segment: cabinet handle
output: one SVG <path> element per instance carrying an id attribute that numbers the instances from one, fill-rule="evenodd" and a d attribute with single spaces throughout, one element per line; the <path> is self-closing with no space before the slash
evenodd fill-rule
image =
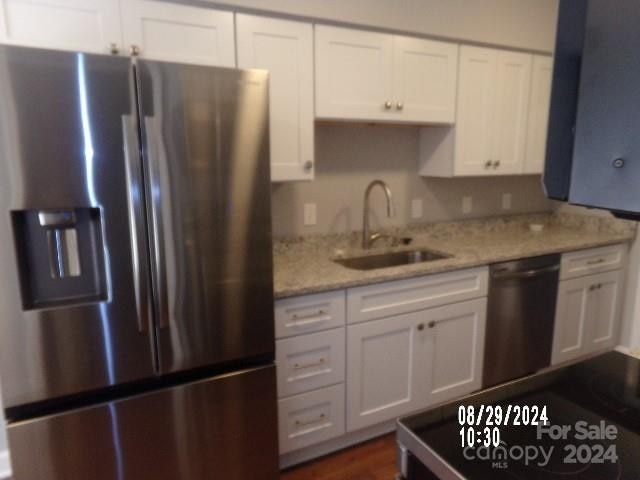
<path id="1" fill-rule="evenodd" d="M 437 322 L 435 321 L 430 321 L 428 324 L 429 328 L 434 328 L 436 326 Z"/>
<path id="2" fill-rule="evenodd" d="M 397 102 L 396 107 L 396 109 L 400 111 L 401 110 L 402 110 L 404 106 L 403 103 L 404 102 Z"/>
<path id="3" fill-rule="evenodd" d="M 130 49 L 130 55 L 133 56 L 138 56 L 140 53 L 140 48 L 136 45 L 131 45 L 129 51 Z"/>
<path id="4" fill-rule="evenodd" d="M 304 364 L 300 364 L 296 363 L 293 366 L 294 369 L 297 370 L 309 368 L 317 366 L 324 365 L 325 361 L 325 357 L 321 357 L 318 361 Z"/>
<path id="5" fill-rule="evenodd" d="M 500 165 L 500 160 L 496 160 L 498 161 L 495 161 L 493 165 L 494 167 L 494 169 L 499 167 Z"/>
<path id="6" fill-rule="evenodd" d="M 596 260 L 591 260 L 587 261 L 587 264 L 590 265 L 594 265 L 606 262 L 604 258 L 600 258 Z"/>
<path id="7" fill-rule="evenodd" d="M 313 167 L 314 163 L 311 161 L 306 161 L 304 164 L 304 169 L 307 171 L 311 170 Z"/>
<path id="8" fill-rule="evenodd" d="M 325 418 L 325 414 L 321 414 L 318 418 L 310 420 L 303 421 L 301 420 L 296 420 L 295 423 L 296 427 L 304 426 L 313 424 L 318 423 L 324 420 Z"/>
<path id="9" fill-rule="evenodd" d="M 384 104 L 385 109 L 388 110 L 392 108 L 392 102 L 390 101 L 386 101 Z"/>
<path id="10" fill-rule="evenodd" d="M 119 54 L 119 48 L 117 43 L 113 42 L 109 44 L 109 51 L 112 55 L 116 55 Z"/>
<path id="11" fill-rule="evenodd" d="M 491 167 L 493 163 L 492 160 L 487 160 L 485 163 L 485 169 L 487 169 Z"/>
<path id="12" fill-rule="evenodd" d="M 426 326 L 422 323 L 421 323 L 417 325 L 417 330 L 419 331 L 423 331 L 425 327 Z"/>
<path id="13" fill-rule="evenodd" d="M 294 314 L 293 313 L 292 318 L 297 321 L 304 320 L 312 319 L 321 316 L 325 315 L 326 312 L 321 309 L 316 312 L 317 313 L 313 313 L 306 315 L 302 315 Z"/>

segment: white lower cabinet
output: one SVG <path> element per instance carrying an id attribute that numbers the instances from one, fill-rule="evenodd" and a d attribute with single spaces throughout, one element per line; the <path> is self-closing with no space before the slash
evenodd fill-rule
<path id="1" fill-rule="evenodd" d="M 352 431 L 382 422 L 433 404 L 448 400 L 480 388 L 486 314 L 486 299 L 483 298 L 400 315 L 347 327 L 347 430 Z"/>
<path id="2" fill-rule="evenodd" d="M 613 271 L 564 280 L 560 282 L 556 311 L 552 359 L 553 365 L 572 360 L 588 354 L 612 347 L 616 343 L 622 291 L 624 280 L 622 269 Z"/>
<path id="3" fill-rule="evenodd" d="M 344 382 L 345 372 L 345 328 L 338 328 L 332 330 L 305 335 L 298 337 L 284 339 L 276 341 L 276 358 L 279 398 L 315 389 L 333 384 Z"/>
<path id="4" fill-rule="evenodd" d="M 345 431 L 345 405 L 344 384 L 333 386 L 279 400 L 278 404 L 279 422 L 279 444 L 280 454 L 282 454 L 342 435 Z"/>

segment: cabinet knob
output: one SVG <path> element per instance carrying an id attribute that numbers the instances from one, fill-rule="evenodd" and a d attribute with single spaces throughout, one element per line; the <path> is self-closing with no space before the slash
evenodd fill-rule
<path id="1" fill-rule="evenodd" d="M 435 327 L 437 322 L 435 321 L 430 321 L 428 324 L 429 328 L 433 328 Z"/>
<path id="2" fill-rule="evenodd" d="M 131 45 L 129 51 L 130 49 L 130 55 L 133 56 L 138 56 L 140 53 L 140 48 L 136 45 Z"/>
<path id="3" fill-rule="evenodd" d="M 496 160 L 498 161 L 495 161 L 493 165 L 495 167 L 493 168 L 498 168 L 500 165 L 500 160 Z"/>
<path id="4" fill-rule="evenodd" d="M 420 323 L 419 325 L 418 323 L 417 330 L 422 331 L 423 331 L 425 327 L 423 323 Z"/>
<path id="5" fill-rule="evenodd" d="M 117 43 L 113 42 L 109 44 L 109 51 L 112 55 L 116 55 L 119 54 L 119 48 Z"/>
<path id="6" fill-rule="evenodd" d="M 396 107 L 396 109 L 400 111 L 401 110 L 402 110 L 404 106 L 403 103 L 404 102 L 397 102 Z"/>
<path id="7" fill-rule="evenodd" d="M 304 169 L 307 171 L 311 170 L 313 167 L 314 163 L 311 161 L 306 161 L 304 164 Z"/>
<path id="8" fill-rule="evenodd" d="M 612 163 L 615 169 L 616 168 L 621 168 L 624 166 L 625 162 L 623 158 L 615 158 Z"/>
<path id="9" fill-rule="evenodd" d="M 387 109 L 388 110 L 392 108 L 392 102 L 390 101 L 386 101 L 384 104 L 385 109 Z"/>
<path id="10" fill-rule="evenodd" d="M 596 289 L 596 285 L 592 285 L 589 287 L 589 291 L 594 291 Z"/>
<path id="11" fill-rule="evenodd" d="M 492 160 L 487 160 L 485 163 L 485 169 L 487 169 L 491 167 L 493 163 Z"/>

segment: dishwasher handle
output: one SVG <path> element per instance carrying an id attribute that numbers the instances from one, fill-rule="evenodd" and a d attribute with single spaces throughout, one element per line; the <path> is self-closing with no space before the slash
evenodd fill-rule
<path id="1" fill-rule="evenodd" d="M 512 279 L 521 278 L 530 278 L 558 271 L 561 265 L 552 265 L 544 268 L 528 270 L 517 271 L 513 271 L 497 272 L 492 273 L 492 278 L 498 280 Z"/>

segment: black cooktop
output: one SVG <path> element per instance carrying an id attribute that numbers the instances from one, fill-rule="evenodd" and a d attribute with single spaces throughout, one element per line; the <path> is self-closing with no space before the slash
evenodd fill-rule
<path id="1" fill-rule="evenodd" d="M 540 479 L 640 479 L 640 360 L 617 352 L 611 352 L 571 366 L 528 377 L 472 395 L 455 402 L 400 420 L 398 427 L 398 440 L 410 453 L 409 457 L 422 464 L 435 474 L 433 478 L 502 479 Z M 488 405 L 502 407 L 502 425 L 498 426 L 495 416 L 491 425 L 487 425 Z M 546 407 L 547 425 L 538 419 L 539 426 L 533 426 L 533 406 Z M 528 425 L 524 425 L 524 406 L 529 407 Z M 520 412 L 520 425 L 513 425 L 516 410 Z M 473 421 L 464 413 L 473 406 Z M 505 417 L 510 407 L 511 416 L 508 426 Z M 496 427 L 499 431 L 499 444 L 493 434 Z M 478 421 L 479 411 L 485 407 L 484 416 Z M 460 406 L 466 407 L 461 413 Z"/>

